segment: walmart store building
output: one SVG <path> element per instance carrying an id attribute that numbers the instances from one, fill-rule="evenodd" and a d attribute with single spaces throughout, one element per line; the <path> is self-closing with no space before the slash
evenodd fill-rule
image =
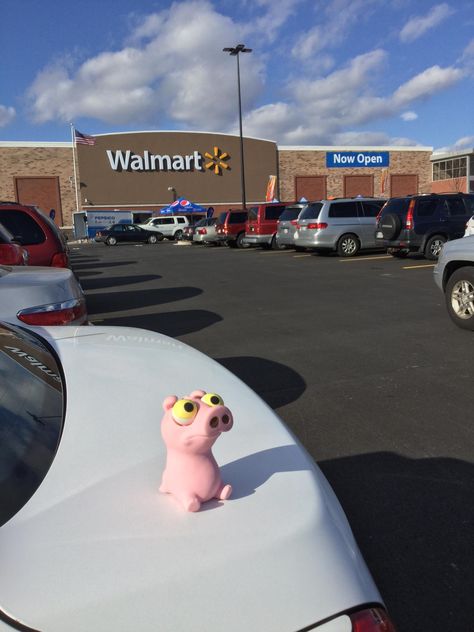
<path id="1" fill-rule="evenodd" d="M 213 206 L 216 212 L 241 206 L 240 141 L 238 136 L 212 133 L 151 131 L 96 135 L 94 145 L 78 145 L 74 150 L 71 143 L 0 141 L 0 199 L 36 205 L 48 214 L 53 208 L 57 226 L 72 227 L 74 211 L 157 211 L 177 197 L 185 197 L 206 207 Z M 442 169 L 435 164 L 440 161 L 432 156 L 432 147 L 353 147 L 277 146 L 275 142 L 245 137 L 244 144 L 246 195 L 248 204 L 264 202 L 270 176 L 277 176 L 276 199 L 290 202 L 304 197 L 311 200 L 332 196 L 338 197 L 362 195 L 389 197 L 399 195 L 431 192 L 433 185 L 433 162 L 437 177 L 436 190 L 472 190 L 474 160 L 470 154 L 463 155 L 464 170 L 457 169 L 455 178 L 449 177 L 455 173 L 445 167 L 450 159 L 459 168 L 458 156 L 444 156 Z M 440 174 L 446 182 L 439 182 Z"/>

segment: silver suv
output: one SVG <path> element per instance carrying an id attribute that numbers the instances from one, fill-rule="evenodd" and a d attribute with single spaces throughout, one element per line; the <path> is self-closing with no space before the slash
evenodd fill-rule
<path id="1" fill-rule="evenodd" d="M 165 238 L 178 240 L 182 237 L 184 228 L 189 225 L 189 221 L 187 217 L 178 215 L 176 216 L 150 217 L 145 223 L 139 224 L 140 227 L 145 229 L 162 233 Z"/>
<path id="2" fill-rule="evenodd" d="M 344 257 L 354 256 L 361 249 L 372 249 L 377 247 L 375 241 L 375 228 L 376 218 L 386 200 L 385 199 L 359 197 L 355 198 L 342 198 L 308 203 L 299 216 L 294 238 L 295 247 L 311 249 L 320 252 L 337 251 L 338 255 Z"/>

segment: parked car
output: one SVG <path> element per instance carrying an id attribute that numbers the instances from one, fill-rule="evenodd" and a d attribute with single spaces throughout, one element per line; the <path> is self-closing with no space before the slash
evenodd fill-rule
<path id="1" fill-rule="evenodd" d="M 466 223 L 474 213 L 474 195 L 459 193 L 433 194 L 399 197 L 388 200 L 377 218 L 376 227 L 376 239 L 377 243 L 395 257 L 405 257 L 411 252 L 423 254 L 429 260 L 437 260 L 446 241 L 462 237 L 465 231 Z"/>
<path id="2" fill-rule="evenodd" d="M 27 250 L 15 241 L 13 236 L 0 222 L 0 265 L 8 265 L 13 266 L 24 265 L 28 265 L 28 254 Z"/>
<path id="3" fill-rule="evenodd" d="M 197 227 L 205 224 L 206 218 L 194 218 L 195 220 L 194 222 L 190 222 L 183 230 L 183 233 L 180 240 L 188 241 L 192 241 L 194 233 Z"/>
<path id="4" fill-rule="evenodd" d="M 193 243 L 203 243 L 208 245 L 212 243 L 216 243 L 217 238 L 216 235 L 216 225 L 218 220 L 217 216 L 212 218 L 208 218 L 199 223 L 200 225 L 196 227 L 193 236 Z"/>
<path id="5" fill-rule="evenodd" d="M 144 243 L 155 244 L 159 241 L 163 241 L 163 235 L 159 232 L 145 229 L 138 225 L 132 224 L 114 224 L 108 229 L 101 230 L 96 233 L 95 241 L 104 243 L 109 246 L 115 246 L 118 242 L 137 243 Z"/>
<path id="6" fill-rule="evenodd" d="M 439 288 L 444 292 L 448 314 L 457 326 L 474 331 L 474 235 L 450 241 L 443 247 L 434 270 L 434 279 Z"/>
<path id="7" fill-rule="evenodd" d="M 278 220 L 285 209 L 285 205 L 280 203 L 266 203 L 248 208 L 248 218 L 246 224 L 244 243 L 253 246 L 260 245 L 268 248 L 270 247 L 274 249 L 279 248 L 276 240 L 277 224 Z"/>
<path id="8" fill-rule="evenodd" d="M 379 593 L 367 569 L 340 504 L 321 471 L 270 408 L 256 394 L 221 365 L 183 343 L 151 331 L 111 327 L 77 328 L 45 328 L 38 336 L 11 326 L 0 326 L 0 416 L 2 483 L 0 487 L 1 625 L 54 632 L 94 630 L 161 632 L 192 630 L 196 632 L 270 632 L 314 629 L 319 631 L 354 630 L 394 632 Z M 233 488 L 230 500 L 208 502 L 196 513 L 187 513 L 173 496 L 158 492 L 167 454 L 160 436 L 160 419 L 172 393 L 184 398 L 199 386 L 219 395 L 233 415 L 233 429 L 220 438 L 215 453 L 223 479 Z M 188 434 L 194 419 L 188 414 L 179 424 Z M 153 389 L 143 389 L 143 376 L 153 376 Z"/>
<path id="9" fill-rule="evenodd" d="M 276 238 L 277 244 L 281 247 L 295 247 L 294 236 L 299 216 L 306 205 L 305 203 L 296 203 L 287 206 L 277 222 L 277 229 Z"/>
<path id="10" fill-rule="evenodd" d="M 155 231 L 161 234 L 168 239 L 179 240 L 182 238 L 184 229 L 192 223 L 189 218 L 183 215 L 177 215 L 174 216 L 151 217 L 145 222 L 138 225 L 142 228 L 151 231 Z"/>
<path id="11" fill-rule="evenodd" d="M 355 198 L 346 198 L 328 199 L 317 202 L 308 203 L 299 216 L 294 237 L 295 246 L 314 250 L 322 253 L 336 251 L 340 257 L 350 257 L 355 255 L 362 249 L 372 249 L 376 247 L 374 231 L 375 227 L 376 217 L 386 200 L 377 198 L 359 197 Z"/>
<path id="12" fill-rule="evenodd" d="M 474 235 L 474 216 L 470 217 L 466 224 L 464 236 L 469 236 Z"/>
<path id="13" fill-rule="evenodd" d="M 244 239 L 245 237 L 246 224 L 248 217 L 248 212 L 243 210 L 235 210 L 229 209 L 222 221 L 220 217 L 216 227 L 216 231 L 218 240 L 230 247 L 234 247 L 241 248 L 245 247 Z"/>
<path id="14" fill-rule="evenodd" d="M 35 207 L 19 204 L 15 202 L 0 202 L 0 221 L 11 234 L 14 240 L 26 249 L 28 253 L 29 265 L 38 266 L 69 267 L 69 251 L 65 237 L 51 219 Z"/>
<path id="15" fill-rule="evenodd" d="M 72 270 L 37 266 L 0 266 L 0 320 L 19 325 L 33 326 L 62 325 L 81 325 L 87 323 L 87 310 L 83 291 Z"/>

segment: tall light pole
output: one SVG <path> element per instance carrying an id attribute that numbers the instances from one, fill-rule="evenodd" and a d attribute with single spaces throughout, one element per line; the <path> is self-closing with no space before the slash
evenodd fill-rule
<path id="1" fill-rule="evenodd" d="M 241 98 L 240 75 L 239 53 L 248 53 L 252 52 L 252 49 L 246 48 L 244 44 L 239 44 L 234 47 L 223 48 L 223 52 L 227 52 L 232 56 L 236 56 L 237 62 L 237 72 L 238 94 L 239 116 L 240 142 L 241 173 L 241 180 L 242 202 L 243 209 L 246 209 L 246 199 L 245 182 L 244 161 L 243 139 L 242 126 L 242 115 Z"/>

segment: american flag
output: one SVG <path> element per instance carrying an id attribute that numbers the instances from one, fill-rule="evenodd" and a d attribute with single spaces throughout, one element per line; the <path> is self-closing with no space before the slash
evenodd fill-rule
<path id="1" fill-rule="evenodd" d="M 75 140 L 76 144 L 93 145 L 95 145 L 96 140 L 94 136 L 87 135 L 80 132 L 76 129 L 74 131 Z"/>

